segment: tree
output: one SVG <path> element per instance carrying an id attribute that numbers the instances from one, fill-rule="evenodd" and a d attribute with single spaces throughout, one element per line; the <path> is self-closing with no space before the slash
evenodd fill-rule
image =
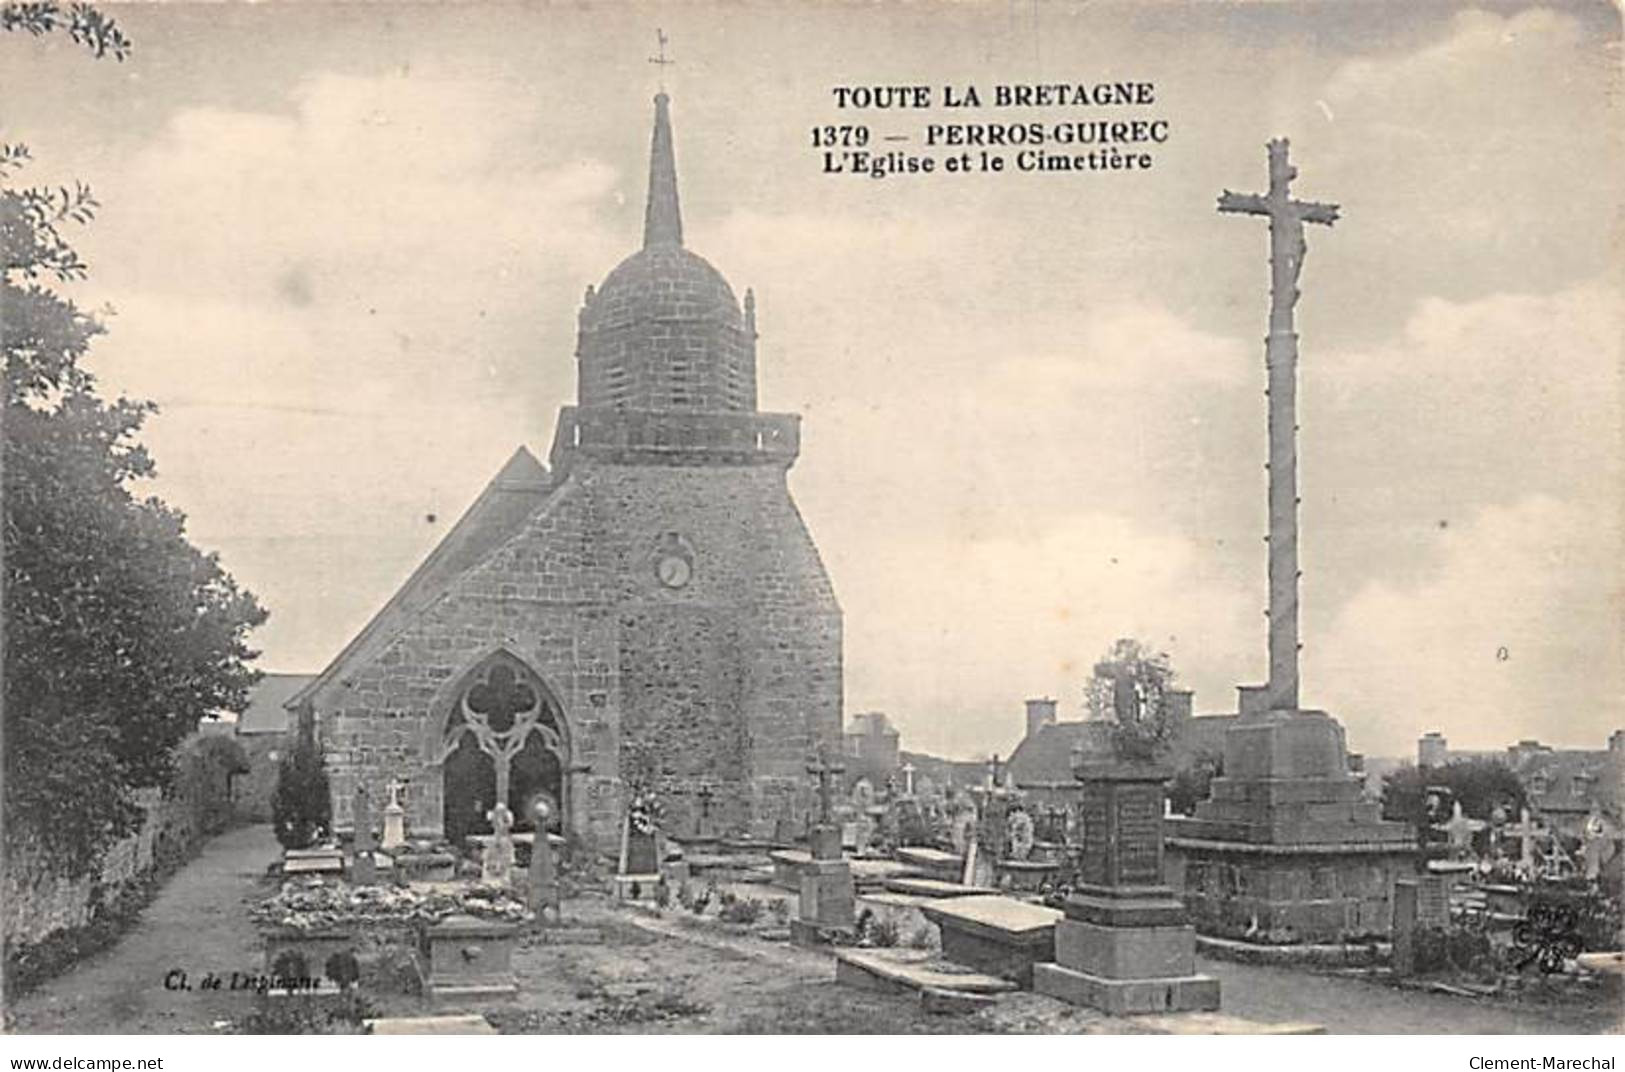
<path id="1" fill-rule="evenodd" d="M 1497 807 L 1502 808 L 1508 817 L 1515 817 L 1527 801 L 1526 793 L 1515 772 L 1503 761 L 1493 758 L 1464 758 L 1454 760 L 1441 767 L 1420 768 L 1407 764 L 1384 775 L 1381 800 L 1384 818 L 1415 824 L 1420 817 L 1424 793 L 1429 786 L 1440 786 L 1450 789 L 1466 817 L 1488 821 Z"/>
<path id="2" fill-rule="evenodd" d="M 1223 754 L 1209 749 L 1199 749 L 1189 758 L 1188 762 L 1177 770 L 1168 790 L 1167 799 L 1173 811 L 1183 815 L 1194 815 L 1196 803 L 1208 799 L 1213 778 L 1223 775 Z"/>
<path id="3" fill-rule="evenodd" d="M 1123 758 L 1150 759 L 1164 751 L 1171 742 L 1175 728 L 1164 698 L 1175 680 L 1170 657 L 1137 640 L 1122 638 L 1095 664 L 1087 698 L 1091 717 L 1110 721 L 1113 750 Z"/>
<path id="4" fill-rule="evenodd" d="M 107 844 L 132 830 L 139 814 L 129 801 L 132 788 L 168 784 L 175 748 L 206 714 L 245 707 L 247 690 L 256 678 L 246 635 L 266 613 L 218 564 L 185 539 L 184 516 L 156 498 L 135 498 L 130 483 L 155 473 L 152 459 L 134 437 L 155 406 L 126 398 L 105 402 L 81 362 L 104 324 L 46 284 L 81 281 L 88 271 L 64 233 L 93 219 L 98 204 L 87 186 L 17 186 L 11 181 L 30 159 L 26 146 L 0 143 L 0 354 L 5 362 L 0 418 L 3 458 L 5 819 L 7 847 L 33 840 L 65 874 L 79 874 L 91 867 Z M 0 28 L 38 33 L 62 29 L 95 52 L 122 56 L 129 46 L 114 24 L 83 5 L 9 4 L 0 9 Z"/>
<path id="5" fill-rule="evenodd" d="M 0 30 L 25 32 L 35 36 L 41 36 L 60 31 L 66 32 L 73 41 L 86 47 L 99 59 L 109 54 L 122 61 L 133 47 L 113 19 L 87 3 L 74 3 L 64 6 L 51 0 L 30 0 L 30 2 L 9 2 L 0 7 Z"/>
<path id="6" fill-rule="evenodd" d="M 278 841 L 286 848 L 298 849 L 310 847 L 331 830 L 332 819 L 330 786 L 320 745 L 316 738 L 313 718 L 306 713 L 301 715 L 294 747 L 281 759 L 272 800 L 273 828 Z"/>

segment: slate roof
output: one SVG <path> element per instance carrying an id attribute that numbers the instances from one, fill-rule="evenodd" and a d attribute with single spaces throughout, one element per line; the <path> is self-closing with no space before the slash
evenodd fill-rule
<path id="1" fill-rule="evenodd" d="M 289 726 L 289 713 L 283 705 L 296 693 L 316 678 L 315 674 L 277 673 L 266 673 L 250 691 L 248 707 L 238 716 L 234 729 L 238 735 L 276 733 L 285 732 Z"/>
<path id="2" fill-rule="evenodd" d="M 319 675 L 286 699 L 284 706 L 291 708 L 314 696 L 323 687 L 340 676 L 344 668 L 358 658 L 369 657 L 389 643 L 418 611 L 435 601 L 460 577 L 516 532 L 545 503 L 555 487 L 547 469 L 526 447 L 520 446 L 452 528 L 393 597 Z"/>
<path id="3" fill-rule="evenodd" d="M 1081 743 L 1085 751 L 1104 751 L 1109 748 L 1108 733 L 1109 723 L 1103 720 L 1082 720 L 1047 723 L 1020 743 L 1009 759 L 1009 768 L 1017 788 L 1074 784 L 1071 753 Z M 1168 757 L 1175 766 L 1183 766 L 1199 750 L 1223 753 L 1223 733 L 1234 721 L 1236 715 L 1221 714 L 1198 716 L 1183 720 Z"/>
<path id="4" fill-rule="evenodd" d="M 1076 785 L 1072 768 L 1072 752 L 1081 744 L 1086 751 L 1105 749 L 1108 723 L 1101 721 L 1066 721 L 1041 725 L 1036 732 L 1023 739 L 1009 758 L 1009 769 L 1016 786 Z"/>
<path id="5" fill-rule="evenodd" d="M 1539 812 L 1589 812 L 1594 800 L 1607 811 L 1618 809 L 1621 772 L 1618 758 L 1606 750 L 1544 750 L 1520 755 L 1512 748 L 1507 759 L 1524 785 L 1532 808 Z"/>

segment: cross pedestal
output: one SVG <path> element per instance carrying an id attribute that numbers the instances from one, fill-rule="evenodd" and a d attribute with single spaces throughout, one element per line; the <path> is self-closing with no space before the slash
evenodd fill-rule
<path id="1" fill-rule="evenodd" d="M 831 781 L 845 769 L 839 764 L 827 762 L 821 745 L 806 769 L 817 779 L 820 804 L 820 819 L 809 831 L 812 860 L 801 870 L 798 917 L 792 924 L 792 937 L 801 944 L 811 944 L 820 940 L 821 933 L 831 931 L 850 932 L 855 925 L 855 889 L 849 865 L 842 852 L 840 827 L 833 822 Z"/>

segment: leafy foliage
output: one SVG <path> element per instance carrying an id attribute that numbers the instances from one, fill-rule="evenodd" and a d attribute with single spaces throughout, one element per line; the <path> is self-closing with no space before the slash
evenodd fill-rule
<path id="1" fill-rule="evenodd" d="M 1439 786 L 1450 789 L 1467 818 L 1490 820 L 1496 808 L 1501 808 L 1507 818 L 1515 819 L 1527 802 L 1525 791 L 1515 772 L 1500 759 L 1472 757 L 1453 760 L 1444 766 L 1421 769 L 1407 764 L 1384 775 L 1381 800 L 1384 818 L 1415 824 L 1420 816 L 1427 787 Z"/>
<path id="2" fill-rule="evenodd" d="M 98 58 L 110 55 L 121 61 L 130 53 L 132 45 L 112 18 L 87 3 L 73 3 L 65 6 L 50 0 L 32 0 L 32 2 L 9 2 L 0 7 L 0 30 L 25 32 L 35 36 L 42 36 L 55 32 L 66 32 L 74 42 L 87 48 Z"/>
<path id="3" fill-rule="evenodd" d="M 302 849 L 312 846 L 331 829 L 332 809 L 330 786 L 320 745 L 316 738 L 312 718 L 302 717 L 294 746 L 282 757 L 272 800 L 273 827 L 278 841 L 286 848 Z"/>
<path id="4" fill-rule="evenodd" d="M 1123 637 L 1096 663 L 1087 699 L 1092 717 L 1108 720 L 1111 725 L 1111 739 L 1114 752 L 1125 759 L 1149 760 L 1162 753 L 1171 743 L 1175 730 L 1165 698 L 1175 679 L 1169 655 L 1139 641 Z"/>
<path id="5" fill-rule="evenodd" d="M 101 321 L 40 282 L 83 280 L 87 269 L 64 236 L 64 227 L 90 222 L 97 205 L 87 186 L 0 187 L 0 322 L 4 322 L 4 519 L 6 790 L 7 829 L 37 836 L 66 874 L 83 873 L 108 843 L 132 831 L 138 815 L 127 799 L 130 788 L 166 784 L 173 772 L 173 750 L 212 711 L 243 708 L 254 674 L 245 636 L 266 614 L 210 556 L 186 542 L 183 516 L 154 497 L 138 501 L 129 484 L 154 474 L 152 460 L 134 438 L 153 405 L 121 398 L 109 404 L 96 395 L 94 378 L 80 365 L 93 339 L 105 330 Z M 26 146 L 0 146 L 0 183 L 30 161 Z"/>
<path id="6" fill-rule="evenodd" d="M 3 359 L 4 618 L 5 812 L 8 849 L 25 839 L 36 841 L 66 876 L 88 872 L 107 844 L 132 831 L 139 818 L 129 790 L 167 784 L 175 749 L 207 713 L 243 707 L 254 679 L 245 635 L 266 613 L 218 564 L 184 539 L 184 517 L 155 498 L 136 499 L 129 484 L 154 473 L 151 459 L 134 438 L 153 405 L 126 399 L 104 402 L 81 362 L 104 323 L 46 284 L 83 281 L 89 272 L 64 232 L 91 222 L 99 205 L 84 183 L 23 186 L 13 180 L 31 160 L 27 146 L 0 142 L 0 355 Z M 132 46 L 114 21 L 89 4 L 41 1 L 0 4 L 0 30 L 40 36 L 61 31 L 99 57 L 125 58 Z"/>
<path id="7" fill-rule="evenodd" d="M 1168 800 L 1174 812 L 1183 815 L 1194 815 L 1196 804 L 1208 798 L 1212 779 L 1223 775 L 1223 754 L 1209 749 L 1202 749 L 1195 752 L 1186 763 L 1177 770 L 1168 790 Z"/>

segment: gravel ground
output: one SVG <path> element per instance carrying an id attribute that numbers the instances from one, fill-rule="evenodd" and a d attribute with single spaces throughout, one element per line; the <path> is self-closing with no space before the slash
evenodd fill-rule
<path id="1" fill-rule="evenodd" d="M 514 961 L 522 992 L 518 1000 L 488 1010 L 489 1018 L 505 1032 L 576 1033 L 966 1033 L 999 1032 L 1133 1033 L 1173 1029 L 1157 1020 L 1116 1019 L 1031 994 L 1011 995 L 987 1011 L 955 1017 L 925 1014 L 913 996 L 875 993 L 836 986 L 831 956 L 794 946 L 766 919 L 752 931 L 672 908 L 658 914 L 591 896 L 566 903 L 567 927 L 524 939 Z M 246 906 L 272 889 L 264 871 L 278 851 L 267 826 L 231 831 L 208 842 L 200 856 L 174 875 L 134 929 L 115 946 L 21 999 L 12 1010 L 12 1030 L 23 1033 L 161 1033 L 213 1031 L 215 1022 L 242 1015 L 254 1006 L 251 992 L 203 991 L 196 986 L 205 972 L 257 971 L 262 955 Z M 1369 980 L 1203 959 L 1200 969 L 1221 979 L 1224 1016 L 1231 1021 L 1310 1022 L 1336 1033 L 1595 1033 L 1621 1030 L 1620 1008 L 1603 1001 L 1477 999 L 1399 989 Z M 380 1012 L 421 1016 L 417 997 L 379 997 Z M 192 991 L 166 990 L 165 977 L 174 969 L 187 971 Z"/>

